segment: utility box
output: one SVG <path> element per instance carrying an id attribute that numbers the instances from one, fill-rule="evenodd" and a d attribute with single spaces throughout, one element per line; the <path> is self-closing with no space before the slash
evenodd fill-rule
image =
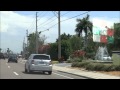
<path id="1" fill-rule="evenodd" d="M 112 56 L 113 64 L 116 65 L 120 65 L 120 51 L 114 51 L 112 52 Z"/>

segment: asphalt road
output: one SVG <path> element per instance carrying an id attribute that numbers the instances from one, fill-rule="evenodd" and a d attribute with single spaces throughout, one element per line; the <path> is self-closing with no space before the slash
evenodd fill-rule
<path id="1" fill-rule="evenodd" d="M 30 74 L 25 73 L 24 70 L 24 64 L 26 63 L 21 61 L 23 60 L 19 60 L 18 63 L 14 63 L 10 62 L 12 63 L 7 63 L 7 60 L 0 60 L 0 79 L 87 79 L 79 76 L 74 75 L 61 72 L 54 70 L 53 69 L 53 73 L 50 75 L 47 74 L 47 71 L 44 75 L 42 72 L 37 72 Z"/>

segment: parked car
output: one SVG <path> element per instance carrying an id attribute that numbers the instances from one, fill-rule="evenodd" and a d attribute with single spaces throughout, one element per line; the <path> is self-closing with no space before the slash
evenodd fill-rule
<path id="1" fill-rule="evenodd" d="M 30 73 L 36 71 L 42 71 L 44 74 L 44 72 L 48 72 L 48 74 L 52 74 L 52 65 L 50 55 L 44 54 L 31 54 L 25 64 L 25 72 Z"/>
<path id="2" fill-rule="evenodd" d="M 8 59 L 8 64 L 10 62 L 14 62 L 18 63 L 18 60 L 17 55 L 10 55 Z"/>
<path id="3" fill-rule="evenodd" d="M 0 53 L 0 59 L 4 59 L 5 61 L 5 57 L 3 53 Z"/>
<path id="4" fill-rule="evenodd" d="M 106 55 L 104 55 L 103 58 L 103 60 L 111 60 L 111 57 Z"/>

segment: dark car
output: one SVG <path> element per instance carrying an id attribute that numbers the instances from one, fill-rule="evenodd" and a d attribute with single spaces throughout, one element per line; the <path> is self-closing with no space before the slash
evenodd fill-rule
<path id="1" fill-rule="evenodd" d="M 17 55 L 10 55 L 8 59 L 8 62 L 14 62 L 18 63 L 18 60 Z"/>
<path id="2" fill-rule="evenodd" d="M 5 57 L 3 53 L 0 53 L 0 59 L 5 59 Z"/>

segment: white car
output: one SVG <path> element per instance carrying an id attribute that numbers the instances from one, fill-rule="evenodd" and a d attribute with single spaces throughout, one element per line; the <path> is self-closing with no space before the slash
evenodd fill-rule
<path id="1" fill-rule="evenodd" d="M 109 56 L 103 56 L 103 60 L 111 60 L 111 57 Z"/>
<path id="2" fill-rule="evenodd" d="M 50 55 L 44 54 L 31 54 L 27 61 L 26 60 L 25 67 L 25 72 L 30 73 L 34 71 L 42 71 L 44 74 L 44 72 L 48 72 L 48 74 L 52 74 L 52 65 Z"/>

